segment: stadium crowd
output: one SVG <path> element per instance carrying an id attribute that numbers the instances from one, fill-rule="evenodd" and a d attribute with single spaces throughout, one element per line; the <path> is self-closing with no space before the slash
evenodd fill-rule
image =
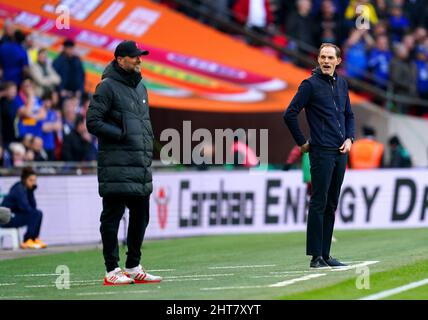
<path id="1" fill-rule="evenodd" d="M 194 5 L 204 9 L 209 8 L 211 16 L 218 16 L 238 23 L 263 35 L 272 36 L 272 41 L 304 55 L 313 56 L 320 44 L 325 42 L 334 43 L 343 49 L 343 66 L 339 71 L 353 78 L 358 79 L 394 94 L 402 94 L 428 99 L 428 0 L 422 0 L 254 0 L 225 0 L 212 2 L 204 0 L 190 0 Z M 198 17 L 193 10 L 170 0 L 159 0 L 157 1 L 204 21 L 202 16 Z M 399 105 L 390 108 L 398 112 L 422 116 L 428 116 L 427 110 L 419 108 L 407 108 Z M 298 64 L 299 60 L 291 59 Z"/>
<path id="2" fill-rule="evenodd" d="M 68 39 L 64 41 L 62 52 L 51 62 L 47 48 L 37 48 L 34 43 L 33 34 L 26 35 L 15 27 L 12 21 L 6 19 L 0 44 L 0 166 L 7 167 L 20 167 L 27 161 L 92 161 L 96 159 L 96 139 L 87 132 L 85 121 L 85 117 L 90 101 L 90 95 L 84 91 L 85 77 L 82 61 L 74 51 L 75 43 Z"/>

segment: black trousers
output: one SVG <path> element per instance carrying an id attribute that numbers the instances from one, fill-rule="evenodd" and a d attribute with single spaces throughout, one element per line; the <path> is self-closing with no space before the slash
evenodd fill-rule
<path id="1" fill-rule="evenodd" d="M 328 257 L 330 254 L 331 242 L 333 233 L 335 218 L 335 212 L 337 208 L 340 192 L 344 177 L 347 161 L 347 154 L 342 154 L 337 150 L 328 150 L 317 147 L 311 146 L 309 155 L 311 167 L 312 193 L 309 205 L 309 209 L 307 225 L 307 255 Z"/>
<path id="2" fill-rule="evenodd" d="M 126 268 L 132 268 L 139 265 L 141 256 L 141 250 L 146 228 L 149 222 L 149 202 L 150 196 L 131 196 L 127 197 L 119 196 L 109 196 L 103 198 L 103 209 L 100 220 L 101 224 L 100 229 L 103 246 L 103 254 L 107 273 L 118 267 L 119 257 L 118 231 L 121 220 L 125 211 L 125 205 L 129 210 L 129 220 L 127 236 L 127 253 Z"/>

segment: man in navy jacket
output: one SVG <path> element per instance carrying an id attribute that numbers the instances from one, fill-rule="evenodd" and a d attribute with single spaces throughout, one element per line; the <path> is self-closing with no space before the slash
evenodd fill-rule
<path id="1" fill-rule="evenodd" d="M 37 187 L 37 179 L 36 174 L 30 166 L 23 169 L 21 176 L 21 181 L 14 184 L 2 202 L 2 206 L 9 208 L 12 212 L 12 217 L 8 223 L 0 227 L 5 228 L 16 228 L 24 226 L 27 226 L 27 230 L 24 236 L 24 241 L 21 245 L 21 248 L 26 249 L 36 249 L 45 248 L 46 246 L 39 238 L 40 229 L 43 215 L 41 211 L 37 209 L 36 201 L 34 196 L 34 192 Z"/>
<path id="2" fill-rule="evenodd" d="M 314 70 L 312 76 L 302 82 L 284 115 L 285 122 L 302 153 L 309 152 L 312 181 L 312 195 L 310 200 L 307 227 L 307 255 L 313 256 L 310 264 L 310 268 L 318 268 L 334 266 L 343 266 L 345 265 L 330 256 L 330 250 L 335 218 L 335 213 L 347 163 L 347 157 L 354 139 L 354 116 L 351 110 L 347 82 L 334 71 L 341 61 L 339 48 L 331 43 L 321 44 L 318 57 L 319 67 Z M 307 121 L 310 129 L 310 139 L 306 140 L 298 125 L 298 114 L 305 107 Z"/>

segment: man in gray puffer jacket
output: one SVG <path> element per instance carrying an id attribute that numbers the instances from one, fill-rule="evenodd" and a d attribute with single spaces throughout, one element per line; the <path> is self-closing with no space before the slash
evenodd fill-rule
<path id="1" fill-rule="evenodd" d="M 103 244 L 103 253 L 107 271 L 104 281 L 104 285 L 116 285 L 134 283 L 160 282 L 161 278 L 147 273 L 140 264 L 141 252 L 141 247 L 149 220 L 149 201 L 152 190 L 152 181 L 151 166 L 153 151 L 153 134 L 149 114 L 148 95 L 141 76 L 141 55 L 147 55 L 148 51 L 140 50 L 134 41 L 123 41 L 115 48 L 115 58 L 106 68 L 92 98 L 87 114 L 87 127 L 90 133 L 97 136 L 99 144 L 98 159 L 98 171 L 99 193 L 103 200 L 103 209 L 100 220 L 101 224 L 100 230 Z M 124 213 L 125 205 L 129 210 L 129 223 L 127 243 L 128 247 L 127 258 L 124 272 L 119 266 L 119 250 L 117 237 L 120 221 Z"/>

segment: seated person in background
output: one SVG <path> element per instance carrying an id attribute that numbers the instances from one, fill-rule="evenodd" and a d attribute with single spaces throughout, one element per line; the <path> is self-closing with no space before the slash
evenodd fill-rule
<path id="1" fill-rule="evenodd" d="M 37 187 L 37 177 L 35 171 L 29 167 L 25 167 L 22 171 L 21 176 L 21 180 L 13 185 L 8 193 L 3 200 L 2 206 L 9 208 L 13 214 L 10 222 L 2 226 L 2 228 L 16 228 L 24 226 L 27 226 L 27 230 L 24 236 L 24 240 L 21 244 L 21 249 L 37 249 L 46 248 L 46 244 L 41 241 L 39 237 L 43 214 L 37 207 L 34 192 Z"/>

